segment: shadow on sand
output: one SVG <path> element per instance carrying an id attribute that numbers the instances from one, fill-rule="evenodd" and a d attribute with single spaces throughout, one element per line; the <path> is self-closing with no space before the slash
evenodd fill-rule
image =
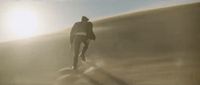
<path id="1" fill-rule="evenodd" d="M 116 85 L 130 85 L 128 83 L 121 79 L 112 74 L 100 67 L 95 65 L 95 64 L 90 63 L 86 63 L 93 67 L 98 69 L 94 70 L 104 75 L 109 79 L 114 82 L 118 84 Z M 84 76 L 88 78 L 89 79 L 91 79 L 94 80 L 85 74 Z M 101 84 L 96 84 L 99 85 L 103 85 Z"/>
<path id="2" fill-rule="evenodd" d="M 94 85 L 107 85 L 111 84 L 118 85 L 129 85 L 128 83 L 112 74 L 109 72 L 100 67 L 95 65 L 96 64 L 90 63 L 85 63 L 90 67 L 86 69 L 85 68 L 82 72 L 81 70 L 79 71 L 80 70 L 75 71 L 69 68 L 63 68 L 59 70 L 60 75 L 61 74 L 58 79 L 59 80 L 63 80 L 64 78 L 64 81 L 68 81 L 72 83 L 72 82 L 77 80 L 80 79 L 84 79 L 88 80 L 88 82 Z M 103 75 L 103 78 L 99 78 L 99 76 L 102 77 Z M 79 76 L 79 77 L 77 76 L 78 74 Z M 59 83 L 58 85 L 60 85 Z M 72 80 L 74 81 L 71 81 Z"/>

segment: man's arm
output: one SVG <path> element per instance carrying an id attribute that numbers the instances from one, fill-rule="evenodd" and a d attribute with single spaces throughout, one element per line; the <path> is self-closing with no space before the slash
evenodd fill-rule
<path id="1" fill-rule="evenodd" d="M 96 39 L 96 37 L 93 31 L 93 25 L 90 21 L 89 24 L 89 25 L 88 29 L 89 27 L 88 34 L 89 39 L 94 40 Z"/>

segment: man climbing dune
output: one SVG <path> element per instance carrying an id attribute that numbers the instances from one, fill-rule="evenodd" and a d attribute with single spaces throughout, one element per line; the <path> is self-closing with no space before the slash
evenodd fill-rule
<path id="1" fill-rule="evenodd" d="M 96 38 L 96 37 L 93 31 L 93 25 L 90 21 L 89 23 L 89 19 L 87 17 L 83 16 L 82 17 L 82 18 L 80 22 L 76 22 L 73 26 L 70 33 L 70 43 L 73 48 L 73 50 L 74 54 L 73 52 L 74 57 L 73 68 L 74 70 L 77 69 L 78 57 L 80 56 L 84 62 L 85 60 L 86 62 L 85 53 L 87 50 L 89 45 L 89 41 L 91 40 L 95 40 Z M 81 52 L 80 51 L 80 47 L 83 42 L 84 47 L 83 45 L 83 49 L 82 47 Z"/>

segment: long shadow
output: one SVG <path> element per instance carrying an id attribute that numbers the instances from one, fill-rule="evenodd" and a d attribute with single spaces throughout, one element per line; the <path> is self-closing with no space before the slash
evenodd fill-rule
<path id="1" fill-rule="evenodd" d="M 88 64 L 98 69 L 95 69 L 101 73 L 105 74 L 108 78 L 115 82 L 119 85 L 130 85 L 127 83 L 123 80 L 117 77 L 106 71 L 102 68 L 100 68 L 100 67 L 95 65 L 91 63 L 86 63 Z"/>
<path id="2" fill-rule="evenodd" d="M 113 81 L 114 82 L 118 84 L 116 85 L 130 85 L 123 80 L 117 77 L 106 71 L 102 68 L 91 63 L 86 63 L 89 64 L 91 66 L 97 68 L 94 70 L 103 74 Z M 96 80 L 88 75 L 84 73 L 80 72 L 77 73 L 81 74 L 82 77 L 87 79 L 88 80 L 93 84 L 96 85 L 104 85 L 104 84 L 97 80 Z"/>
<path id="3" fill-rule="evenodd" d="M 72 71 L 74 70 L 67 68 L 65 68 L 61 70 L 58 72 L 62 75 L 68 74 L 73 75 L 81 75 L 81 78 L 87 79 L 88 81 L 94 85 L 104 85 L 102 83 L 97 80 L 96 80 L 93 78 L 89 76 L 88 75 L 78 71 Z M 64 76 L 63 78 L 65 78 Z M 56 85 L 57 85 L 57 84 L 56 83 Z M 58 85 L 59 85 L 59 84 L 58 83 Z"/>

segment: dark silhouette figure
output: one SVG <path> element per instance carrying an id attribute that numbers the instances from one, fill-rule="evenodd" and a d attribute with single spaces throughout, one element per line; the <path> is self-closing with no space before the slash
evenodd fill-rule
<path id="1" fill-rule="evenodd" d="M 81 22 L 76 22 L 73 26 L 70 33 L 70 42 L 73 48 L 74 56 L 73 69 L 77 69 L 78 57 L 80 56 L 84 62 L 85 60 L 86 62 L 85 53 L 87 51 L 90 39 L 91 40 L 95 40 L 96 38 L 96 37 L 93 31 L 93 25 L 90 21 L 89 23 L 89 19 L 87 17 L 83 16 L 82 17 Z M 84 45 L 83 50 L 82 48 L 80 53 L 80 47 L 83 42 Z"/>

